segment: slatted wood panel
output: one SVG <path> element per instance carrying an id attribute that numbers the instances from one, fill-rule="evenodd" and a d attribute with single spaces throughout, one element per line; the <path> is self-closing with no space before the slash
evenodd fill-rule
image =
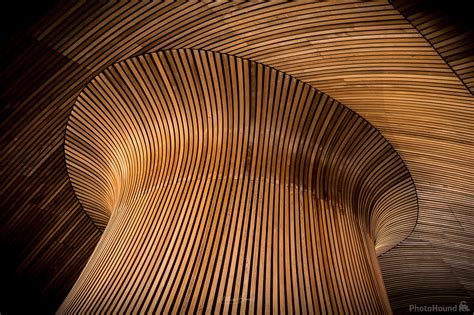
<path id="1" fill-rule="evenodd" d="M 473 9 L 466 3 L 456 3 L 456 7 L 448 3 L 438 2 L 434 4 L 431 2 L 423 0 L 410 1 L 402 0 L 393 0 L 392 3 L 437 51 L 459 77 L 472 94 L 474 94 L 474 31 L 472 21 L 464 19 L 460 21 L 455 17 L 469 17 L 469 12 Z M 444 10 L 449 9 L 448 15 Z"/>
<path id="2" fill-rule="evenodd" d="M 254 62 L 212 52 L 192 50 L 175 50 L 140 56 L 113 66 L 94 79 L 80 95 L 71 115 L 67 129 L 65 147 L 68 170 L 76 193 L 91 218 L 111 217 L 102 239 L 83 273 L 60 309 L 59 313 L 225 312 L 257 312 L 269 311 L 289 313 L 360 313 L 389 312 L 390 308 L 376 258 L 376 252 L 383 253 L 408 236 L 415 224 L 418 211 L 416 193 L 409 173 L 402 161 L 384 138 L 364 120 L 337 102 L 307 85 L 276 70 Z"/>
<path id="3" fill-rule="evenodd" d="M 65 83 L 63 78 L 54 72 L 60 68 L 73 75 L 84 74 L 85 69 L 28 36 L 19 37 L 5 49 L 4 59 L 10 62 L 7 68 L 2 70 L 2 82 L 1 105 L 2 115 L 0 240 L 2 256 L 2 295 L 0 299 L 0 310 L 5 313 L 28 313 L 32 310 L 43 312 L 54 312 L 71 288 L 98 242 L 101 233 L 83 210 L 70 184 L 65 164 L 63 142 L 65 127 L 72 106 L 82 88 L 79 81 L 66 93 L 57 87 Z M 45 82 L 49 82 L 48 92 L 42 93 L 37 91 Z"/>
<path id="4" fill-rule="evenodd" d="M 62 181 L 67 180 L 65 167 L 46 163 L 48 157 L 57 154 L 57 146 L 64 133 L 68 114 L 79 92 L 86 83 L 110 65 L 135 55 L 171 48 L 199 48 L 241 56 L 272 66 L 308 83 L 336 99 L 369 120 L 394 146 L 405 161 L 414 178 L 420 201 L 420 217 L 416 229 L 418 237 L 433 246 L 430 254 L 433 262 L 443 262 L 414 276 L 410 266 L 426 258 L 426 251 L 409 240 L 413 249 L 394 248 L 389 253 L 399 255 L 396 262 L 380 257 L 382 270 L 394 270 L 410 281 L 387 283 L 391 302 L 403 307 L 401 301 L 416 300 L 419 284 L 426 280 L 448 299 L 451 295 L 447 289 L 454 280 L 472 296 L 474 288 L 472 229 L 474 200 L 473 193 L 473 98 L 460 79 L 460 71 L 455 67 L 451 67 L 418 30 L 388 2 L 260 3 L 133 3 L 102 4 L 90 1 L 83 3 L 61 3 L 30 30 L 25 39 L 16 40 L 7 46 L 11 62 L 2 75 L 4 82 L 4 133 L 2 137 L 2 196 L 2 215 L 1 220 L 2 244 L 14 249 L 19 265 L 24 261 L 30 265 L 18 273 L 34 278 L 39 270 L 47 270 L 53 256 L 43 256 L 35 247 L 42 248 L 50 239 L 35 238 L 23 231 L 35 228 L 39 217 L 46 221 L 47 214 L 55 210 L 67 217 L 76 208 L 67 206 L 57 207 L 50 203 L 36 216 L 30 215 L 34 200 L 40 201 L 49 196 L 40 195 L 39 183 L 51 183 L 52 194 L 59 193 Z M 59 274 L 49 270 L 43 285 L 56 292 L 62 291 L 48 284 L 48 278 L 62 279 L 64 287 L 70 286 L 78 271 L 71 263 Z M 48 235 L 71 236 L 81 243 L 86 236 L 60 224 L 51 225 Z M 79 256 L 79 248 L 66 247 L 48 255 L 62 255 L 72 261 Z M 453 276 L 447 281 L 429 281 L 435 271 L 448 268 Z M 49 176 L 59 167 L 64 168 L 59 177 Z M 77 226 L 78 230 L 88 229 L 89 222 Z M 102 230 L 104 222 L 97 227 Z"/>
<path id="5" fill-rule="evenodd" d="M 408 312 L 401 312 L 406 309 L 406 305 L 433 305 L 431 304 L 452 306 L 464 301 L 470 305 L 472 304 L 472 297 L 464 284 L 469 280 L 469 275 L 461 275 L 439 254 L 439 250 L 426 240 L 425 233 L 421 233 L 416 230 L 408 239 L 404 241 L 394 249 L 386 254 L 381 259 L 382 271 L 387 290 L 390 294 L 391 305 L 394 310 L 400 310 L 400 314 Z M 463 253 L 460 250 L 457 257 L 462 260 Z M 462 276 L 463 282 L 459 281 L 460 276 Z M 443 288 L 438 284 L 442 282 Z M 449 296 L 445 293 L 449 292 Z"/>

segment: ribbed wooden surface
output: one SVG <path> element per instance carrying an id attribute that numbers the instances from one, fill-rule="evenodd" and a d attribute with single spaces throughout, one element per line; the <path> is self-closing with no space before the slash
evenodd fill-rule
<path id="1" fill-rule="evenodd" d="M 416 194 L 410 175 L 399 156 L 376 130 L 356 114 L 308 85 L 264 65 L 222 54 L 193 50 L 178 50 L 142 56 L 114 65 L 95 78 L 80 95 L 71 115 L 67 129 L 65 147 L 68 170 L 75 190 L 85 210 L 93 219 L 111 215 L 110 222 L 89 263 L 61 308 L 60 313 L 133 312 L 251 312 L 264 310 L 288 313 L 360 313 L 389 312 L 390 308 L 375 254 L 384 252 L 408 236 L 415 224 L 418 212 Z"/>
<path id="2" fill-rule="evenodd" d="M 437 51 L 459 77 L 472 94 L 474 94 L 474 31 L 472 22 L 469 20 L 458 21 L 455 17 L 468 17 L 472 7 L 465 3 L 456 3 L 456 7 L 447 2 L 437 1 L 434 6 L 431 0 L 391 0 L 394 5 Z M 448 14 L 442 10 L 449 10 Z M 466 12 L 458 12 L 461 10 L 466 10 Z"/>
<path id="3" fill-rule="evenodd" d="M 1 241 L 14 251 L 18 274 L 31 278 L 42 275 L 44 286 L 55 292 L 63 292 L 65 287 L 70 287 L 78 273 L 77 265 L 85 264 L 90 249 L 84 250 L 79 246 L 53 246 L 55 239 L 82 244 L 93 234 L 74 232 L 89 230 L 91 223 L 84 212 L 77 212 L 72 199 L 60 206 L 47 201 L 53 196 L 61 196 L 62 183 L 69 181 L 64 165 L 49 162 L 49 158 L 60 154 L 68 115 L 79 93 L 88 82 L 110 65 L 135 55 L 171 48 L 190 48 L 211 50 L 248 58 L 274 67 L 319 89 L 366 118 L 392 143 L 406 163 L 417 187 L 420 209 L 415 240 L 407 239 L 409 246 L 398 246 L 379 258 L 383 270 L 395 270 L 399 277 L 386 280 L 390 300 L 394 305 L 403 306 L 410 301 L 449 298 L 453 282 L 458 284 L 465 298 L 473 295 L 474 286 L 472 230 L 474 195 L 473 126 L 473 97 L 460 79 L 462 73 L 440 54 L 389 2 L 257 3 L 113 3 L 104 4 L 90 1 L 82 3 L 61 3 L 26 35 L 7 45 L 10 63 L 2 73 L 4 92 L 2 151 L 2 194 Z M 44 229 L 42 236 L 25 232 L 37 229 L 37 222 L 49 222 L 48 215 L 58 213 L 58 221 Z M 48 268 L 57 257 L 64 257 L 64 267 L 60 273 Z M 417 274 L 413 274 L 413 266 L 429 258 L 432 263 Z M 444 280 L 433 276 L 437 270 L 449 270 L 452 278 Z M 73 228 L 63 218 L 78 218 Z M 433 291 L 418 290 L 428 283 L 433 286 Z M 102 230 L 106 222 L 97 219 L 97 227 Z M 44 205 L 42 211 L 35 211 L 38 202 Z M 53 285 L 48 279 L 62 280 Z M 452 301 L 458 302 L 459 289 Z M 388 254 L 397 256 L 396 260 L 388 259 Z M 445 45 L 448 50 L 451 44 L 448 40 Z M 52 252 L 42 250 L 52 246 Z M 425 252 L 426 244 L 432 249 Z"/>

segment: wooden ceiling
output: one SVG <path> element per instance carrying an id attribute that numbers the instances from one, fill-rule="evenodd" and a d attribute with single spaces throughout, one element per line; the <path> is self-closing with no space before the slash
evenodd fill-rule
<path id="1" fill-rule="evenodd" d="M 418 194 L 419 210 L 417 224 L 410 236 L 378 258 L 392 308 L 399 309 L 413 303 L 423 303 L 472 301 L 474 293 L 474 251 L 472 223 L 474 219 L 473 76 L 472 33 L 440 12 L 401 1 L 387 2 L 359 2 L 345 1 L 316 3 L 171 2 L 159 3 L 59 3 L 26 33 L 12 39 L 4 49 L 8 64 L 2 72 L 3 125 L 2 148 L 2 192 L 1 235 L 2 249 L 8 256 L 5 278 L 34 286 L 31 294 L 57 308 L 74 283 L 102 234 L 107 218 L 91 218 L 75 197 L 66 168 L 64 149 L 64 137 L 69 116 L 80 93 L 92 79 L 117 62 L 156 51 L 185 48 L 212 51 L 251 60 L 280 70 L 328 95 L 368 120 L 393 145 L 411 173 Z"/>
<path id="2" fill-rule="evenodd" d="M 66 162 L 72 185 L 84 209 L 95 222 L 108 224 L 104 234 L 89 262 L 61 308 L 59 313 L 194 313 L 198 310 L 207 313 L 273 310 L 286 313 L 387 313 L 390 309 L 376 257 L 397 245 L 412 232 L 418 214 L 417 199 L 413 182 L 402 160 L 377 130 L 352 111 L 308 85 L 270 67 L 237 57 L 201 50 L 172 50 L 138 56 L 111 66 L 91 81 L 80 94 L 70 116 L 65 139 Z"/>

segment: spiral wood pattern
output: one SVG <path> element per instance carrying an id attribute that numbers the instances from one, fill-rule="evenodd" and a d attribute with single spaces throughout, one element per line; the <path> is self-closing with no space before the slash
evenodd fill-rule
<path id="1" fill-rule="evenodd" d="M 69 115 L 84 86 L 111 65 L 129 58 L 160 50 L 186 48 L 210 50 L 246 58 L 271 66 L 315 87 L 359 114 L 375 126 L 396 149 L 412 174 L 419 197 L 419 216 L 415 230 L 410 237 L 378 258 L 393 308 L 406 307 L 410 304 L 443 301 L 454 303 L 464 300 L 474 302 L 474 251 L 472 223 L 474 219 L 473 97 L 468 88 L 472 82 L 472 34 L 449 22 L 442 13 L 419 8 L 416 1 L 384 1 L 374 2 L 340 1 L 292 3 L 278 2 L 214 2 L 108 3 L 87 1 L 83 2 L 60 2 L 27 32 L 4 44 L 6 67 L 2 71 L 2 148 L 0 238 L 9 273 L 26 283 L 17 291 L 24 301 L 25 287 L 37 287 L 28 298 L 58 306 L 72 286 L 103 232 L 108 216 L 90 218 L 74 195 L 64 162 L 64 135 Z"/>
<path id="2" fill-rule="evenodd" d="M 376 251 L 380 254 L 398 243 L 412 231 L 417 218 L 417 201 L 413 182 L 403 162 L 384 138 L 364 120 L 342 105 L 306 84 L 276 70 L 254 62 L 212 52 L 177 50 L 136 57 L 113 66 L 94 79 L 79 96 L 68 125 L 65 145 L 67 164 L 73 186 L 85 210 L 95 220 L 111 217 L 102 239 L 85 270 L 59 312 L 133 312 L 179 312 L 254 311 L 354 313 L 389 312 L 390 308 L 376 258 Z"/>

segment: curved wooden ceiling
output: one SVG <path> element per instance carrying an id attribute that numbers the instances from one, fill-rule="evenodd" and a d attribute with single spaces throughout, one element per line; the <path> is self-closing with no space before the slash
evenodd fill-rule
<path id="1" fill-rule="evenodd" d="M 110 223 L 83 273 L 60 309 L 60 313 L 144 313 L 194 313 L 198 310 L 208 313 L 272 310 L 287 313 L 368 313 L 389 312 L 390 308 L 375 255 L 386 251 L 410 235 L 418 215 L 416 192 L 409 173 L 399 156 L 378 131 L 349 109 L 306 84 L 267 66 L 220 53 L 192 50 L 173 50 L 136 57 L 114 65 L 92 80 L 79 96 L 68 123 L 65 142 L 66 162 L 73 187 L 86 212 L 99 224 Z"/>
<path id="2" fill-rule="evenodd" d="M 389 2 L 345 2 L 314 3 L 226 3 L 168 2 L 156 4 L 100 3 L 61 3 L 25 36 L 14 40 L 7 53 L 12 61 L 1 75 L 7 79 L 2 97 L 5 101 L 2 146 L 3 170 L 1 232 L 2 246 L 11 254 L 11 264 L 22 278 L 36 278 L 44 295 L 62 299 L 72 285 L 100 237 L 104 224 L 95 225 L 76 200 L 66 171 L 63 152 L 64 136 L 68 116 L 79 94 L 88 82 L 111 65 L 131 57 L 161 50 L 184 48 L 203 49 L 250 59 L 282 71 L 316 88 L 355 111 L 374 125 L 395 148 L 405 162 L 413 178 L 419 196 L 419 216 L 415 230 L 407 239 L 379 258 L 390 302 L 395 309 L 414 303 L 422 303 L 471 301 L 474 293 L 474 250 L 472 225 L 474 213 L 473 103 L 472 88 L 472 34 L 447 23 L 431 23 L 432 13 L 417 12 L 412 6 L 410 13 L 399 1 L 394 1 L 400 12 Z M 449 27 L 459 33 L 451 39 Z"/>

